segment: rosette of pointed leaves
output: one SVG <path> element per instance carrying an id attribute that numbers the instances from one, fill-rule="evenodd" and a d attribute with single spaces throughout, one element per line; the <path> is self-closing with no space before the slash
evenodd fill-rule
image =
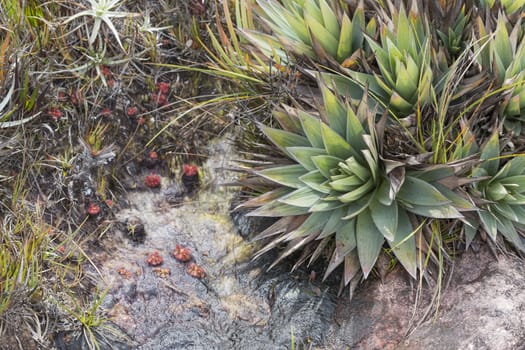
<path id="1" fill-rule="evenodd" d="M 364 9 L 361 5 L 356 9 L 352 18 L 346 13 L 336 1 L 318 0 L 296 0 L 279 2 L 275 0 L 257 0 L 262 20 L 274 31 L 272 36 L 252 31 L 244 31 L 245 36 L 258 46 L 268 57 L 273 57 L 277 52 L 286 63 L 286 54 L 277 50 L 281 46 L 289 52 L 299 55 L 303 55 L 324 63 L 331 62 L 348 67 L 353 66 L 356 62 L 355 58 L 364 43 L 363 32 L 369 32 L 372 36 L 376 31 L 375 21 L 371 20 L 367 25 L 365 21 Z"/>
<path id="2" fill-rule="evenodd" d="M 274 114 L 283 129 L 261 126 L 262 132 L 288 157 L 288 164 L 268 167 L 254 171 L 255 179 L 268 181 L 273 184 L 272 190 L 248 201 L 239 207 L 257 208 L 247 215 L 258 216 L 281 217 L 278 221 L 260 234 L 258 238 L 272 238 L 271 242 L 258 252 L 257 257 L 282 243 L 288 243 L 288 247 L 277 261 L 300 249 L 304 252 L 297 264 L 317 259 L 325 248 L 332 247 L 331 259 L 325 277 L 344 262 L 344 280 L 345 285 L 361 271 L 367 278 L 375 263 L 386 241 L 395 255 L 411 276 L 416 277 L 417 265 L 416 237 L 414 224 L 420 217 L 441 218 L 457 218 L 462 217 L 448 196 L 430 182 L 441 178 L 434 172 L 407 172 L 402 162 L 383 159 L 381 153 L 385 116 L 377 126 L 374 121 L 375 113 L 369 110 L 365 96 L 356 112 L 337 97 L 325 86 L 321 86 L 324 103 L 324 113 L 321 118 L 300 110 L 291 110 Z"/>
<path id="3" fill-rule="evenodd" d="M 398 12 L 394 12 L 392 20 L 385 18 L 385 22 L 380 30 L 380 43 L 375 42 L 370 36 L 366 38 L 374 53 L 381 74 L 374 74 L 375 80 L 388 97 L 384 103 L 397 117 L 402 117 L 412 113 L 418 105 L 423 105 L 431 102 L 433 91 L 432 81 L 433 77 L 431 65 L 431 55 L 429 31 L 423 17 L 417 15 L 417 9 L 414 4 L 409 17 L 402 6 Z"/>
<path id="4" fill-rule="evenodd" d="M 481 7 L 490 9 L 494 8 L 497 3 L 498 7 L 503 9 L 506 15 L 510 15 L 522 10 L 525 8 L 525 0 L 498 0 L 500 1 L 494 0 L 479 0 L 477 1 Z"/>
<path id="5" fill-rule="evenodd" d="M 465 14 L 465 7 L 463 6 L 456 14 L 454 23 L 444 31 L 438 29 L 437 33 L 443 44 L 447 50 L 448 54 L 452 57 L 456 58 L 464 50 L 465 46 L 465 38 L 464 40 L 466 26 L 470 16 Z"/>
<path id="6" fill-rule="evenodd" d="M 496 81 L 500 84 L 506 95 L 502 105 L 502 115 L 505 119 L 504 125 L 508 130 L 512 130 L 518 135 L 521 133 L 523 122 L 525 122 L 525 43 L 522 26 L 520 21 L 515 25 L 509 35 L 507 28 L 507 19 L 500 14 L 496 29 L 493 35 L 490 39 L 486 29 L 479 18 L 477 23 L 480 35 L 480 41 L 481 47 L 478 62 L 487 70 L 496 76 Z M 486 40 L 490 40 L 487 44 Z"/>
<path id="7" fill-rule="evenodd" d="M 472 177 L 481 179 L 472 184 L 470 190 L 472 197 L 480 200 L 477 220 L 469 220 L 471 225 L 465 227 L 467 242 L 467 247 L 474 237 L 478 228 L 481 227 L 493 241 L 496 241 L 498 231 L 519 250 L 525 253 L 525 246 L 523 241 L 525 225 L 525 157 L 520 155 L 515 156 L 503 164 L 504 158 L 500 158 L 500 147 L 498 134 L 496 130 L 482 148 L 480 158 L 482 162 L 479 166 L 473 169 Z M 477 152 L 475 144 L 470 152 Z"/>

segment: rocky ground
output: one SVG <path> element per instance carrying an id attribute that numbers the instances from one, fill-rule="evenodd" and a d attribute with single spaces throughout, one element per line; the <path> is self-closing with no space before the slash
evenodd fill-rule
<path id="1" fill-rule="evenodd" d="M 293 344 L 300 349 L 436 349 L 522 349 L 525 338 L 525 329 L 521 315 L 525 305 L 525 277 L 523 263 L 513 256 L 498 254 L 497 258 L 483 245 L 456 258 L 451 279 L 442 292 L 438 311 L 429 310 L 431 290 L 424 286 L 427 297 L 418 299 L 417 286 L 401 269 L 396 269 L 380 278 L 372 278 L 361 284 L 351 299 L 348 290 L 337 296 L 338 282 L 334 280 L 322 283 L 316 275 L 316 267 L 304 268 L 291 272 L 286 264 L 268 272 L 264 269 L 271 261 L 271 256 L 254 262 L 249 259 L 255 245 L 248 242 L 250 234 L 265 223 L 250 221 L 230 210 L 239 189 L 220 185 L 234 179 L 234 174 L 225 170 L 237 156 L 229 142 L 224 139 L 211 143 L 209 160 L 201 168 L 202 179 L 200 189 L 192 194 L 185 191 L 183 184 L 163 178 L 158 190 L 130 192 L 127 198 L 129 205 L 116 214 L 122 224 L 120 232 L 110 239 L 113 245 L 92 258 L 99 262 L 104 288 L 109 288 L 103 303 L 109 319 L 122 335 L 119 342 L 109 341 L 112 346 L 124 349 L 291 349 Z M 172 255 L 177 245 L 189 249 L 191 261 L 182 263 Z M 163 263 L 153 267 L 148 257 L 155 252 L 163 258 Z M 71 342 L 65 349 L 72 349 L 79 344 Z M 195 274 L 195 266 L 202 267 L 201 274 Z"/>

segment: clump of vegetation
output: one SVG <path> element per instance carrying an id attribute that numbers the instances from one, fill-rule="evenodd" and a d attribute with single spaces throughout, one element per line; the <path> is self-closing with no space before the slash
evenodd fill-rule
<path id="1" fill-rule="evenodd" d="M 254 174 L 278 185 L 275 189 L 245 203 L 239 207 L 259 207 L 248 215 L 260 216 L 283 217 L 261 234 L 258 238 L 275 237 L 269 245 L 259 251 L 258 256 L 283 242 L 288 242 L 288 248 L 274 264 L 297 250 L 304 250 L 300 260 L 309 259 L 309 263 L 315 261 L 327 247 L 332 247 L 331 259 L 324 278 L 344 261 L 344 285 L 348 284 L 361 270 L 365 278 L 369 275 L 385 242 L 389 244 L 393 253 L 413 277 L 417 278 L 416 234 L 422 224 L 433 219 L 451 219 L 463 217 L 459 210 L 473 210 L 473 206 L 438 181 L 455 176 L 452 165 L 434 167 L 389 158 L 383 143 L 386 120 L 386 115 L 376 123 L 375 113 L 370 110 L 365 96 L 355 111 L 350 105 L 342 102 L 325 86 L 321 86 L 325 110 L 319 118 L 299 109 L 273 115 L 283 129 L 261 127 L 266 136 L 292 161 L 292 165 L 272 166 L 254 170 Z"/>
<path id="2" fill-rule="evenodd" d="M 343 2 L 320 0 L 293 1 L 257 0 L 258 25 L 243 29 L 244 38 L 259 47 L 268 60 L 278 56 L 290 67 L 306 72 L 317 81 L 322 101 L 318 110 L 288 107 L 273 114 L 274 127 L 260 125 L 260 129 L 282 155 L 282 160 L 273 159 L 249 170 L 249 176 L 240 182 L 259 195 L 238 207 L 252 210 L 248 215 L 277 217 L 277 222 L 256 237 L 270 241 L 255 256 L 286 243 L 286 249 L 272 266 L 286 256 L 299 251 L 296 267 L 305 262 L 310 264 L 328 251 L 329 261 L 324 278 L 342 263 L 342 285 L 368 277 L 382 251 L 393 254 L 411 276 L 430 279 L 429 271 L 436 265 L 439 269 L 438 279 L 442 278 L 444 262 L 453 251 L 469 246 L 477 232 L 491 244 L 504 246 L 498 232 L 520 253 L 525 253 L 523 160 L 524 143 L 521 131 L 523 25 L 516 12 L 524 6 L 497 1 L 473 1 L 462 5 L 444 1 L 430 5 L 419 1 Z M 345 38 L 345 53 L 341 53 L 341 38 Z"/>
<path id="3" fill-rule="evenodd" d="M 161 177 L 180 176 L 184 164 L 200 164 L 208 140 L 221 132 L 230 122 L 227 109 L 228 101 L 221 103 L 221 96 L 228 89 L 229 81 L 213 82 L 203 78 L 207 73 L 190 71 L 186 67 L 205 67 L 206 55 L 201 45 L 208 44 L 206 23 L 216 15 L 213 4 L 179 1 L 82 0 L 75 2 L 56 2 L 0 0 L 0 209 L 0 348 L 22 349 L 64 347 L 68 339 L 79 347 L 100 348 L 100 341 L 120 339 L 118 332 L 112 327 L 101 307 L 104 292 L 99 290 L 101 277 L 93 254 L 110 235 L 114 222 L 113 211 L 118 210 L 126 191 L 145 187 L 144 180 L 149 179 L 146 185 L 159 187 Z"/>
<path id="4" fill-rule="evenodd" d="M 0 213 L 0 337 L 28 346 L 50 348 L 60 334 L 80 334 L 91 349 L 108 333 L 115 336 L 100 307 L 104 292 L 96 291 L 97 269 L 89 254 L 112 228 L 112 215 L 125 191 L 160 185 L 160 177 L 180 176 L 183 163 L 188 190 L 198 188 L 202 148 L 210 138 L 239 125 L 244 132 L 241 144 L 255 141 L 261 154 L 241 183 L 258 195 L 241 205 L 255 215 L 277 217 L 277 222 L 257 237 L 268 242 L 256 256 L 287 243 L 281 257 L 298 256 L 296 267 L 328 256 L 325 277 L 342 265 L 342 287 L 370 276 L 381 253 L 394 258 L 415 278 L 428 280 L 441 273 L 452 252 L 469 246 L 477 237 L 503 248 L 503 238 L 520 252 L 524 252 L 525 202 L 523 114 L 525 109 L 523 1 L 492 0 L 442 1 L 237 0 L 233 2 L 96 0 L 69 2 L 0 0 Z M 200 279 L 207 274 L 198 266 L 190 265 L 188 273 Z M 274 145 L 263 145 L 258 130 Z M 429 273 L 437 266 L 439 274 Z"/>

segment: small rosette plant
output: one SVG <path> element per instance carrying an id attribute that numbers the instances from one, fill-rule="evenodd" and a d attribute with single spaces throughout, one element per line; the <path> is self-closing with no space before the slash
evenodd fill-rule
<path id="1" fill-rule="evenodd" d="M 469 219 L 470 225 L 465 226 L 466 240 L 468 246 L 480 227 L 495 243 L 498 231 L 520 251 L 525 252 L 525 246 L 523 242 L 523 231 L 525 227 L 525 157 L 521 155 L 516 155 L 509 159 L 500 155 L 500 145 L 497 129 L 482 148 L 480 158 L 482 162 L 472 170 L 472 178 L 480 180 L 473 183 L 469 191 L 472 197 L 480 202 L 477 218 Z M 477 147 L 473 147 L 471 151 L 476 152 Z"/>
<path id="2" fill-rule="evenodd" d="M 480 53 L 477 57 L 478 63 L 494 76 L 496 81 L 501 87 L 503 91 L 502 95 L 503 99 L 500 112 L 504 120 L 504 125 L 508 131 L 512 130 L 515 134 L 520 135 L 522 131 L 525 120 L 525 40 L 522 27 L 521 22 L 515 25 L 510 33 L 507 29 L 509 25 L 507 18 L 500 14 L 498 19 L 496 28 L 493 34 L 487 33 L 487 28 L 478 18 L 477 27 L 480 36 L 478 48 Z"/>
<path id="3" fill-rule="evenodd" d="M 429 30 L 423 18 L 416 13 L 412 12 L 407 16 L 405 9 L 401 7 L 399 11 L 394 13 L 392 21 L 384 23 L 380 31 L 380 43 L 376 43 L 371 37 L 366 38 L 373 51 L 381 74 L 373 74 L 376 81 L 384 93 L 377 93 L 381 96 L 385 93 L 388 97 L 385 102 L 389 109 L 399 117 L 403 117 L 415 111 L 417 107 L 430 103 L 435 92 L 432 84 L 433 78 L 433 70 L 431 64 L 431 55 Z M 416 6 L 411 11 L 417 11 Z"/>
<path id="4" fill-rule="evenodd" d="M 373 18 L 366 24 L 363 6 L 356 7 L 352 20 L 342 5 L 333 1 L 319 0 L 296 0 L 280 2 L 275 0 L 257 0 L 260 18 L 273 32 L 272 36 L 253 31 L 244 31 L 245 36 L 260 48 L 269 57 L 273 57 L 276 53 L 287 63 L 287 54 L 278 47 L 298 55 L 303 55 L 313 59 L 349 67 L 356 65 L 356 60 L 364 44 L 364 37 L 363 32 L 374 35 L 376 31 L 376 23 Z"/>
<path id="5" fill-rule="evenodd" d="M 258 239 L 271 238 L 271 242 L 257 252 L 258 256 L 283 243 L 288 243 L 288 247 L 274 264 L 298 250 L 303 252 L 296 266 L 307 260 L 311 263 L 318 258 L 325 249 L 331 249 L 331 258 L 325 275 L 325 279 L 339 264 L 344 264 L 343 282 L 345 286 L 361 271 L 365 278 L 369 275 L 385 243 L 389 245 L 391 250 L 410 275 L 416 278 L 418 266 L 416 237 L 421 218 L 463 218 L 456 206 L 457 196 L 443 185 L 434 182 L 454 173 L 445 164 L 432 171 L 410 170 L 402 161 L 385 159 L 382 154 L 382 144 L 386 115 L 376 125 L 375 113 L 370 110 L 365 96 L 356 110 L 336 96 L 327 86 L 321 85 L 324 107 L 321 118 L 301 110 L 288 109 L 274 114 L 282 128 L 261 126 L 262 131 L 288 159 L 286 165 L 276 164 L 252 171 L 256 178 L 246 179 L 243 184 L 260 184 L 265 181 L 272 185 L 272 189 L 244 203 L 239 207 L 258 208 L 247 214 L 253 216 L 281 217 L 273 225 L 258 235 Z"/>

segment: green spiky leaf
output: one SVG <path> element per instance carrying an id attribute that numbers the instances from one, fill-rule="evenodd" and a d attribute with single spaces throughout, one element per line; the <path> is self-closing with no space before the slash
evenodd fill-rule
<path id="1" fill-rule="evenodd" d="M 384 238 L 381 232 L 376 227 L 373 221 L 369 210 L 366 210 L 358 216 L 356 222 L 356 240 L 359 259 L 363 273 L 365 278 L 369 275 L 378 257 L 384 242 Z"/>
<path id="2" fill-rule="evenodd" d="M 265 126 L 261 126 L 262 131 L 279 149 L 288 154 L 286 150 L 287 147 L 300 146 L 311 147 L 311 145 L 306 137 L 299 135 L 286 131 L 278 129 L 270 128 Z"/>
<path id="3" fill-rule="evenodd" d="M 374 199 L 370 203 L 370 212 L 374 223 L 379 230 L 388 241 L 393 241 L 397 231 L 398 231 L 398 207 L 397 202 L 393 202 L 391 205 L 387 206 L 382 204 L 378 201 Z"/>
<path id="4" fill-rule="evenodd" d="M 261 176 L 284 186 L 295 188 L 299 188 L 303 187 L 303 182 L 298 178 L 304 175 L 308 172 L 303 166 L 299 165 L 288 165 L 284 166 L 269 168 L 256 172 L 257 175 Z"/>
<path id="5" fill-rule="evenodd" d="M 416 279 L 417 267 L 417 256 L 416 241 L 414 232 L 408 216 L 404 210 L 400 210 L 398 214 L 398 226 L 393 240 L 389 241 L 392 251 L 408 273 L 414 278 Z"/>
<path id="6" fill-rule="evenodd" d="M 418 178 L 410 176 L 406 176 L 403 184 L 397 195 L 397 197 L 406 203 L 408 203 L 412 206 L 435 206 L 449 204 L 451 201 L 442 194 L 432 185 Z"/>
<path id="7" fill-rule="evenodd" d="M 496 130 L 484 146 L 480 155 L 480 159 L 485 161 L 479 166 L 485 169 L 488 175 L 495 175 L 499 168 L 499 159 L 500 149 L 499 142 L 498 131 Z"/>

